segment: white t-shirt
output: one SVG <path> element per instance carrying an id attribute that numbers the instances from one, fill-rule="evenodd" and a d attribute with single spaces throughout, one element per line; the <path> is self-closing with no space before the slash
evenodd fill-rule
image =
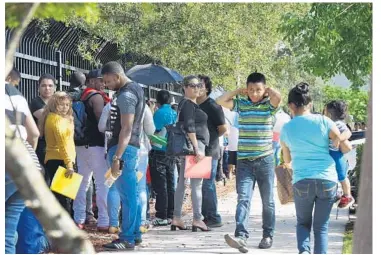
<path id="1" fill-rule="evenodd" d="M 231 151 L 236 151 L 238 150 L 238 146 L 239 130 L 234 126 L 235 118 L 237 118 L 238 113 L 236 112 L 230 111 L 230 110 L 223 107 L 224 112 L 226 120 L 226 122 L 228 126 L 228 133 L 229 131 L 228 138 L 228 150 Z"/>

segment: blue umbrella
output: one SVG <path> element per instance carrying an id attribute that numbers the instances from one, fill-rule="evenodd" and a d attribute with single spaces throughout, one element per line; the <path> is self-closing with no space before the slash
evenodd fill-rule
<path id="1" fill-rule="evenodd" d="M 183 77 L 179 73 L 164 66 L 153 64 L 147 64 L 145 65 L 137 65 L 128 70 L 126 74 L 130 79 L 139 83 L 147 85 L 151 85 L 171 83 L 178 83 L 183 81 Z"/>

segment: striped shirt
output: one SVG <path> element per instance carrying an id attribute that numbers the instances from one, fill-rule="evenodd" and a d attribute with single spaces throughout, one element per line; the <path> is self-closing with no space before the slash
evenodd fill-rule
<path id="1" fill-rule="evenodd" d="M 239 131 L 238 148 L 238 160 L 248 159 L 249 160 L 254 160 L 269 155 L 273 153 L 272 143 L 274 122 L 275 120 L 274 116 L 278 109 L 272 106 L 269 99 L 267 98 L 255 104 L 247 99 L 240 98 L 234 100 L 234 106 L 233 110 L 239 113 L 238 124 Z"/>

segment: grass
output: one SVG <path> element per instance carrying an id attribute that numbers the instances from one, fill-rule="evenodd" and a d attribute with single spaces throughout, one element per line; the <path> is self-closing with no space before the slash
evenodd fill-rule
<path id="1" fill-rule="evenodd" d="M 344 239 L 343 246 L 342 254 L 352 254 L 353 240 L 353 223 L 348 223 L 347 227 L 346 225 L 346 230 L 344 235 Z"/>

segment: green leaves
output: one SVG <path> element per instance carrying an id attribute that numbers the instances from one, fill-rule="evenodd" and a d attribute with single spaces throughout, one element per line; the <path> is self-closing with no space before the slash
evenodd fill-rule
<path id="1" fill-rule="evenodd" d="M 80 18 L 89 23 L 97 21 L 99 15 L 97 3 L 41 3 L 35 12 L 34 17 L 41 19 L 52 18 L 58 21 L 65 21 L 70 18 Z M 12 28 L 19 26 L 22 19 L 30 5 L 26 3 L 6 3 L 6 26 Z"/>
<path id="2" fill-rule="evenodd" d="M 357 89 L 347 89 L 338 87 L 330 86 L 325 86 L 323 90 L 324 94 L 324 102 L 325 104 L 333 100 L 344 100 L 348 105 L 350 114 L 353 115 L 355 122 L 366 122 L 367 118 L 367 105 L 369 101 L 369 95 L 366 91 L 362 91 Z"/>
<path id="3" fill-rule="evenodd" d="M 327 80 L 339 73 L 343 73 L 351 81 L 354 88 L 363 86 L 366 82 L 366 78 L 370 75 L 372 66 L 372 4 L 368 3 L 313 3 L 310 10 L 305 16 L 298 16 L 291 13 L 283 16 L 284 23 L 280 26 L 280 31 L 284 33 L 284 39 L 288 41 L 293 51 L 296 55 L 301 56 L 302 65 L 305 70 L 310 71 L 317 76 L 326 77 Z"/>

